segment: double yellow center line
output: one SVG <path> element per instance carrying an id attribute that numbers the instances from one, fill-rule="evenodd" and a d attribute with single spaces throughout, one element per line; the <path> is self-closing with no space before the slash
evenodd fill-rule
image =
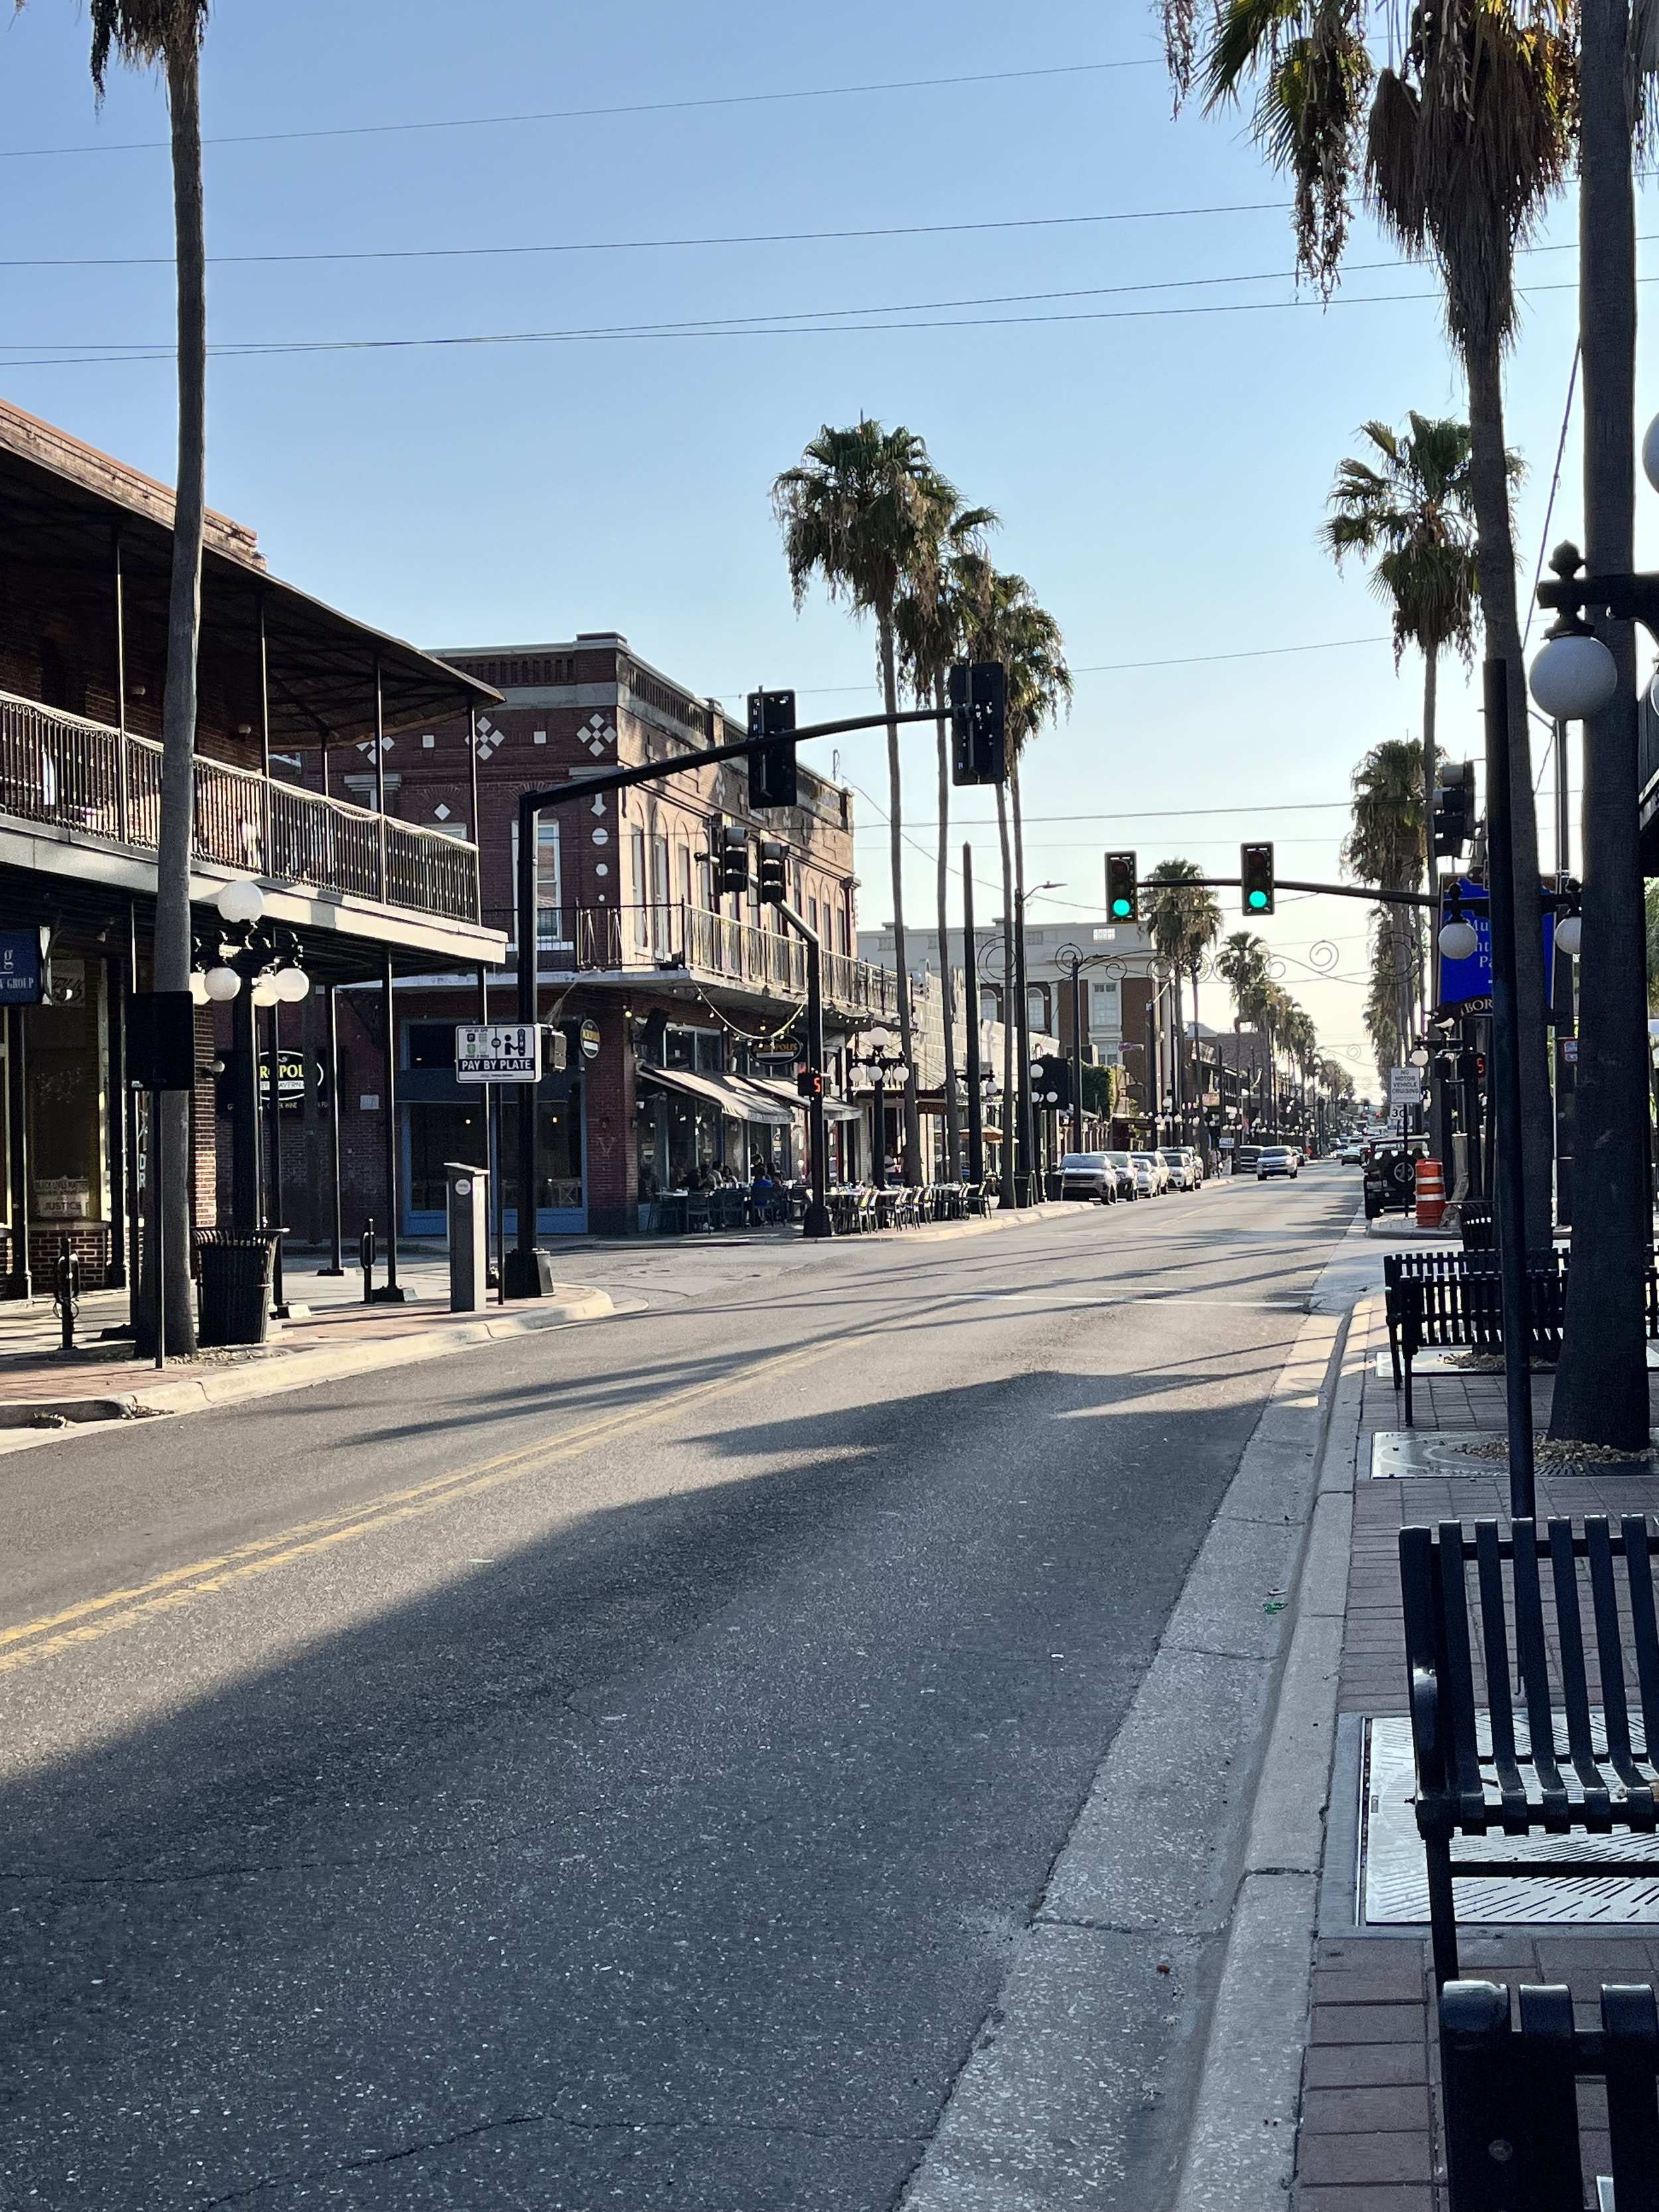
<path id="1" fill-rule="evenodd" d="M 337 1515 L 298 1523 L 271 1537 L 248 1542 L 0 1632 L 0 1674 L 15 1673 L 133 1627 L 155 1616 L 185 1610 L 204 1600 L 375 1534 L 431 1515 L 453 1503 L 520 1480 L 691 1408 L 742 1393 L 845 1351 L 852 1339 L 842 1337 L 745 1365 L 738 1373 L 695 1384 L 562 1431 L 556 1437 L 417 1485 L 386 1492 Z"/>

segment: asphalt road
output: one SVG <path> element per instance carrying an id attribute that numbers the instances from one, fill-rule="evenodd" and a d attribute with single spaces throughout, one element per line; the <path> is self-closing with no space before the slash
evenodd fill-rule
<path id="1" fill-rule="evenodd" d="M 836 1244 L 787 1278 L 234 1411 L 75 1435 L 0 1462 L 1 1927 L 0 2206 L 143 2212 L 219 2206 L 717 2212 L 865 2212 L 896 2205 L 999 1988 L 1009 1954 L 1123 1714 L 1358 1193 L 1352 1174 L 1322 1169 L 1294 1185 L 1244 1185 L 990 1233 Z M 1146 2212 L 1167 2188 L 1169 2143 L 1152 2127 L 1121 2203 Z"/>

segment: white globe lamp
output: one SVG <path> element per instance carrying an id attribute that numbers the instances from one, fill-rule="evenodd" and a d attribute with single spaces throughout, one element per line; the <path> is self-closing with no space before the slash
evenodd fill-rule
<path id="1" fill-rule="evenodd" d="M 310 995 L 311 981 L 307 971 L 298 967 L 288 967 L 277 971 L 275 981 L 276 997 L 279 1002 L 285 1004 L 300 1004 Z"/>
<path id="2" fill-rule="evenodd" d="M 1650 486 L 1659 491 L 1659 417 L 1656 417 L 1645 434 L 1642 448 L 1642 465 Z"/>
<path id="3" fill-rule="evenodd" d="M 1577 915 L 1566 915 L 1558 921 L 1554 932 L 1556 949 L 1575 960 L 1579 955 L 1582 941 L 1582 917 Z"/>
<path id="4" fill-rule="evenodd" d="M 190 991 L 193 1003 L 199 1006 L 207 1005 L 209 1001 L 205 975 L 200 971 L 192 970 L 190 979 Z"/>
<path id="5" fill-rule="evenodd" d="M 230 925 L 247 925 L 258 922 L 264 911 L 264 896 L 258 884 L 250 879 L 237 879 L 225 884 L 217 896 L 216 904 L 222 920 Z"/>
<path id="6" fill-rule="evenodd" d="M 252 1004 L 257 1007 L 269 1007 L 278 1003 L 281 997 L 276 974 L 267 970 L 257 977 L 252 984 Z"/>
<path id="7" fill-rule="evenodd" d="M 1437 942 L 1442 957 L 1449 961 L 1461 962 L 1473 957 L 1478 947 L 1478 933 L 1474 925 L 1461 918 L 1447 922 L 1439 931 Z"/>
<path id="8" fill-rule="evenodd" d="M 1585 635 L 1566 635 L 1547 639 L 1534 659 L 1528 682 L 1532 695 L 1540 711 L 1553 720 L 1582 721 L 1595 715 L 1614 697 L 1619 685 L 1618 667 L 1610 651 L 1599 639 Z"/>
<path id="9" fill-rule="evenodd" d="M 222 965 L 208 969 L 204 980 L 208 1000 L 216 1003 L 228 1003 L 234 999 L 241 990 L 241 977 L 234 969 Z"/>

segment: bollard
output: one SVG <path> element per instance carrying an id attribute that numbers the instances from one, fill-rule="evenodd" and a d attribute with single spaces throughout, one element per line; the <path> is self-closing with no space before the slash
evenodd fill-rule
<path id="1" fill-rule="evenodd" d="M 373 1303 L 373 1273 L 376 1255 L 376 1243 L 374 1218 L 368 1216 L 360 1240 L 360 1260 L 363 1278 L 362 1302 L 366 1304 Z"/>
<path id="2" fill-rule="evenodd" d="M 62 1349 L 65 1352 L 73 1351 L 75 1344 L 74 1330 L 80 1288 L 78 1260 L 72 1250 L 66 1249 L 59 1257 L 57 1270 L 57 1285 L 53 1301 L 60 1313 L 62 1327 Z"/>

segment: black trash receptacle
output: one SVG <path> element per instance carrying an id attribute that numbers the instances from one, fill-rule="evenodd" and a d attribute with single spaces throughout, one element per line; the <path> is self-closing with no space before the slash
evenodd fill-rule
<path id="1" fill-rule="evenodd" d="M 200 1291 L 199 1344 L 204 1347 L 260 1344 L 268 1339 L 276 1237 L 268 1233 L 207 1231 L 198 1236 Z"/>

